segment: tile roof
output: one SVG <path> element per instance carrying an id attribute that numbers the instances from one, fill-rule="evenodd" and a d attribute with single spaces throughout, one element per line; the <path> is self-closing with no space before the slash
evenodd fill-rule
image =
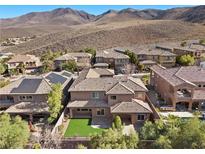
<path id="1" fill-rule="evenodd" d="M 33 55 L 21 55 L 20 54 L 13 56 L 7 63 L 22 62 L 33 62 L 39 60 L 39 58 Z"/>
<path id="2" fill-rule="evenodd" d="M 43 77 L 30 76 L 26 76 L 21 78 L 20 79 L 15 81 L 4 87 L 0 89 L 0 94 L 23 94 L 21 93 L 30 94 L 48 94 L 50 92 L 51 88 L 49 84 Z"/>
<path id="3" fill-rule="evenodd" d="M 67 106 L 68 107 L 70 108 L 75 107 L 89 107 L 93 108 L 98 107 L 109 107 L 107 103 L 108 102 L 106 102 L 102 100 L 74 100 L 76 101 L 69 102 Z"/>
<path id="4" fill-rule="evenodd" d="M 126 55 L 122 53 L 116 51 L 112 48 L 113 49 L 108 49 L 101 51 L 97 51 L 96 53 L 96 57 L 113 58 L 116 59 L 129 59 L 129 56 Z"/>
<path id="5" fill-rule="evenodd" d="M 110 65 L 106 63 L 96 63 L 92 66 L 97 67 L 108 67 Z"/>
<path id="6" fill-rule="evenodd" d="M 68 53 L 57 58 L 54 60 L 74 60 L 79 57 L 91 58 L 91 54 L 83 52 L 75 52 L 73 53 Z"/>
<path id="7" fill-rule="evenodd" d="M 145 50 L 135 51 L 135 54 L 140 55 L 144 55 L 159 56 L 175 56 L 177 55 L 173 53 L 165 50 L 155 49 L 148 49 L 150 50 Z"/>
<path id="8" fill-rule="evenodd" d="M 174 75 L 177 76 L 186 80 L 190 82 L 205 82 L 205 69 L 198 66 L 188 66 L 184 67 L 181 67 L 177 73 Z"/>
<path id="9" fill-rule="evenodd" d="M 88 73 L 86 77 L 87 78 L 97 78 L 103 76 L 111 76 L 111 78 L 114 74 L 114 70 L 108 69 L 99 68 L 95 68 L 93 69 L 89 69 Z"/>
<path id="10" fill-rule="evenodd" d="M 66 73 L 65 71 L 62 72 L 48 72 L 50 73 L 43 75 L 45 76 L 24 76 L 17 80 L 12 82 L 8 85 L 0 89 L 0 94 L 48 94 L 51 90 L 51 84 L 60 83 L 62 84 L 63 88 L 67 83 L 71 81 L 72 77 L 68 77 L 60 74 Z M 68 73 L 70 72 L 66 72 Z"/>
<path id="11" fill-rule="evenodd" d="M 201 50 L 205 51 L 205 45 L 195 44 L 191 44 L 190 47 L 192 49 Z"/>
<path id="12" fill-rule="evenodd" d="M 182 78 L 181 76 L 176 75 L 176 73 L 179 73 L 180 69 L 180 67 L 176 68 L 169 68 L 167 69 L 159 65 L 155 65 L 151 67 L 151 70 L 158 74 L 159 75 L 172 85 L 175 86 L 185 83 L 187 83 L 192 85 L 194 84 L 190 83 L 191 82 L 187 80 Z M 193 75 L 192 72 L 191 75 Z"/>
<path id="13" fill-rule="evenodd" d="M 120 83 L 122 85 L 120 85 L 115 88 L 120 89 L 124 91 L 115 91 L 120 93 L 125 92 L 125 89 L 128 89 L 132 91 L 147 91 L 147 88 L 145 87 L 140 79 L 135 79 L 132 77 L 125 78 L 111 77 L 108 77 L 104 78 L 88 78 L 83 80 L 74 86 L 73 86 L 68 90 L 71 91 L 103 91 L 107 92 L 113 88 L 116 84 Z"/>
<path id="14" fill-rule="evenodd" d="M 133 99 L 132 102 L 122 102 L 115 105 L 111 108 L 111 113 L 152 113 L 152 111 L 148 103 L 141 101 L 143 100 Z"/>
<path id="15" fill-rule="evenodd" d="M 106 94 L 134 94 L 134 91 L 133 90 L 129 88 L 124 85 L 122 84 L 124 83 L 119 82 L 118 83 L 111 88 L 111 89 L 106 92 Z"/>
<path id="16" fill-rule="evenodd" d="M 142 60 L 144 61 L 140 61 L 139 63 L 144 65 L 151 64 L 157 64 L 157 62 L 156 61 L 148 60 Z"/>

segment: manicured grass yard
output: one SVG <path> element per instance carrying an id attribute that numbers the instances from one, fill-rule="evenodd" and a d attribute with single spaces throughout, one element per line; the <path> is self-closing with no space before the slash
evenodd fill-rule
<path id="1" fill-rule="evenodd" d="M 101 132 L 106 129 L 96 128 L 91 127 L 91 119 L 71 119 L 64 135 L 64 137 L 72 137 L 76 136 L 85 137 L 89 136 L 95 133 L 101 133 Z"/>

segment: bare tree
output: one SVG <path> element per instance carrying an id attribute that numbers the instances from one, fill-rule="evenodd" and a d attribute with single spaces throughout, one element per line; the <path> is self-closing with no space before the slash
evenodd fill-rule
<path id="1" fill-rule="evenodd" d="M 61 135 L 57 133 L 53 134 L 51 132 L 52 128 L 51 130 L 50 126 L 44 126 L 43 130 L 42 131 L 38 137 L 36 142 L 40 144 L 42 149 L 60 149 L 61 147 Z"/>

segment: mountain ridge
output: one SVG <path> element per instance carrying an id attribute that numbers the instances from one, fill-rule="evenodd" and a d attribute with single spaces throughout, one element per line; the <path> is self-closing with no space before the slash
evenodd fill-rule
<path id="1" fill-rule="evenodd" d="M 86 12 L 82 10 L 77 10 L 69 8 L 58 8 L 50 11 L 38 12 L 32 12 L 16 17 L 12 18 L 0 19 L 1 25 L 2 27 L 23 26 L 38 25 L 36 24 L 45 25 L 76 25 L 88 23 L 93 22 L 111 22 L 115 21 L 135 19 L 152 20 L 180 20 L 189 22 L 204 23 L 205 23 L 205 6 L 196 6 L 194 7 L 186 7 L 174 8 L 165 10 L 155 9 L 148 9 L 140 10 L 131 8 L 127 8 L 120 10 L 114 10 L 110 9 L 99 15 L 94 15 Z"/>

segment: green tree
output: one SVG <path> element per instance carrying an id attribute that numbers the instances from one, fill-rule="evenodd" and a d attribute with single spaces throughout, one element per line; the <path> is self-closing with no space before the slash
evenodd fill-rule
<path id="1" fill-rule="evenodd" d="M 48 98 L 48 104 L 49 108 L 50 116 L 48 119 L 48 122 L 52 123 L 58 116 L 59 113 L 62 108 L 62 103 L 61 105 L 62 98 L 63 92 L 62 94 L 62 89 L 61 84 L 55 84 L 53 85 L 52 86 L 52 91 L 49 93 Z"/>
<path id="2" fill-rule="evenodd" d="M 14 117 L 16 118 L 12 118 L 7 114 L 2 114 L 4 115 L 0 115 L 0 149 L 6 149 L 23 148 L 28 142 L 28 141 L 30 134 L 29 128 L 27 123 L 24 121 L 18 116 Z"/>
<path id="3" fill-rule="evenodd" d="M 172 148 L 171 143 L 171 142 L 168 137 L 160 135 L 160 136 L 156 141 L 155 139 L 154 146 L 155 148 L 160 149 L 171 149 Z"/>
<path id="4" fill-rule="evenodd" d="M 74 61 L 69 61 L 62 64 L 62 69 L 65 70 L 69 71 L 73 73 L 76 71 L 77 71 L 78 67 L 77 68 L 77 63 Z"/>
<path id="5" fill-rule="evenodd" d="M 149 75 L 144 75 L 143 77 L 142 75 L 142 80 L 145 85 L 147 85 L 149 81 L 150 77 Z"/>
<path id="6" fill-rule="evenodd" d="M 9 84 L 11 82 L 8 80 L 0 80 L 0 88 L 1 88 Z"/>
<path id="7" fill-rule="evenodd" d="M 203 44 L 201 45 L 205 44 L 205 39 L 201 39 L 199 42 L 199 44 Z"/>
<path id="8" fill-rule="evenodd" d="M 77 147 L 77 149 L 87 149 L 87 147 L 82 144 L 78 144 Z"/>
<path id="9" fill-rule="evenodd" d="M 195 61 L 194 57 L 190 55 L 184 55 L 177 57 L 176 61 L 178 61 L 176 62 L 184 66 L 189 66 L 194 65 Z"/>
<path id="10" fill-rule="evenodd" d="M 99 149 L 133 149 L 138 147 L 138 140 L 139 142 L 138 136 L 136 132 L 134 132 L 129 135 L 123 135 L 122 131 L 118 131 L 117 129 L 111 129 L 110 127 L 110 129 L 103 131 L 102 134 L 96 134 L 92 136 L 91 137 L 91 144 L 92 148 Z"/>
<path id="11" fill-rule="evenodd" d="M 96 49 L 90 48 L 86 48 L 82 51 L 88 53 L 89 53 L 93 56 L 92 57 L 91 59 L 92 63 L 95 63 Z"/>
<path id="12" fill-rule="evenodd" d="M 142 72 L 145 68 L 146 67 L 142 64 L 138 64 L 137 66 L 140 72 L 141 71 Z"/>
<path id="13" fill-rule="evenodd" d="M 138 147 L 139 138 L 137 133 L 135 132 L 131 132 L 131 134 L 129 135 L 125 135 L 126 148 L 129 149 L 134 149 Z"/>
<path id="14" fill-rule="evenodd" d="M 116 116 L 113 123 L 113 129 L 122 130 L 122 122 L 120 116 Z"/>
<path id="15" fill-rule="evenodd" d="M 96 50 L 92 48 L 85 48 L 83 51 L 87 53 L 90 53 L 94 59 L 95 55 L 96 57 Z"/>
<path id="16" fill-rule="evenodd" d="M 17 67 L 17 68 L 19 72 L 24 74 L 25 72 L 26 67 L 25 66 L 23 63 L 20 63 Z"/>
<path id="17" fill-rule="evenodd" d="M 54 59 L 62 55 L 62 52 L 58 51 L 57 52 L 53 52 L 49 50 L 49 51 L 43 53 L 41 57 L 42 65 L 42 70 L 41 70 L 43 73 L 48 72 L 52 70 L 53 70 L 54 64 Z"/>
<path id="18" fill-rule="evenodd" d="M 131 63 L 137 65 L 138 64 L 138 60 L 134 52 L 129 51 L 131 50 L 127 50 L 126 49 L 125 54 L 129 56 L 130 60 Z"/>
<path id="19" fill-rule="evenodd" d="M 194 148 L 198 149 L 203 148 L 205 148 L 205 126 L 204 122 L 201 122 L 198 118 L 197 116 L 186 121 L 181 125 L 181 129 L 177 136 L 177 137 L 173 142 L 174 148 L 188 148 L 186 149 Z"/>
<path id="20" fill-rule="evenodd" d="M 17 75 L 18 73 L 17 69 L 15 68 L 11 69 L 9 71 L 10 76 Z"/>
<path id="21" fill-rule="evenodd" d="M 1 62 L 0 65 L 0 74 L 2 74 L 6 71 L 5 64 L 4 66 Z"/>
<path id="22" fill-rule="evenodd" d="M 154 140 L 158 138 L 158 134 L 156 126 L 156 124 L 151 122 L 152 121 L 147 121 L 143 124 L 145 125 L 141 128 L 140 133 L 140 138 L 146 140 Z"/>

